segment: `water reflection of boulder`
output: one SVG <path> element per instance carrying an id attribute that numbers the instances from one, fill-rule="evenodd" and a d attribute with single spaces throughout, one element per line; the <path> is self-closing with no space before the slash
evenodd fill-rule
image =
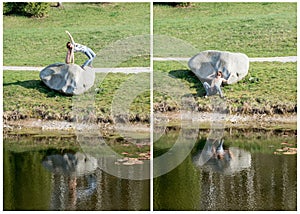
<path id="1" fill-rule="evenodd" d="M 207 171 L 211 171 L 227 175 L 231 175 L 235 173 L 243 170 L 251 166 L 251 154 L 245 150 L 235 147 L 231 147 L 227 149 L 223 149 L 223 142 L 221 141 L 219 145 L 215 146 L 213 143 L 207 142 L 208 145 L 205 146 L 203 150 L 201 150 L 193 157 L 193 161 L 196 166 L 202 169 Z"/>
<path id="2" fill-rule="evenodd" d="M 105 162 L 107 162 L 107 167 L 111 166 L 120 168 L 120 166 L 114 164 L 114 158 L 109 159 L 107 158 L 97 159 L 90 154 L 86 155 L 78 152 L 74 154 L 70 153 L 49 155 L 43 158 L 42 164 L 47 170 L 51 172 L 51 197 L 49 203 L 49 210 L 143 210 L 148 209 L 149 197 L 149 181 L 139 181 L 127 179 L 123 179 L 111 175 L 105 172 L 105 170 L 101 170 L 101 166 L 106 165 Z M 133 174 L 133 166 L 126 166 L 127 173 Z M 141 168 L 145 167 L 143 163 L 142 165 L 137 165 L 137 167 Z M 143 170 L 139 170 L 135 173 L 143 173 Z"/>
<path id="3" fill-rule="evenodd" d="M 61 154 L 57 154 L 46 156 L 42 162 L 42 165 L 51 172 L 56 174 L 60 174 L 73 175 L 78 176 L 91 173 L 97 169 L 97 159 L 91 156 L 77 152 L 77 153 L 73 154 L 69 153 L 66 153 L 62 155 Z"/>
<path id="4" fill-rule="evenodd" d="M 77 152 L 78 153 L 72 154 L 73 153 L 58 154 L 50 155 L 43 158 L 42 165 L 53 174 L 52 178 L 53 190 L 51 198 L 50 207 L 51 210 L 71 210 L 75 209 L 79 201 L 83 202 L 89 200 L 96 190 L 97 186 L 97 179 L 95 175 L 95 172 L 97 168 L 97 161 L 94 157 Z"/>

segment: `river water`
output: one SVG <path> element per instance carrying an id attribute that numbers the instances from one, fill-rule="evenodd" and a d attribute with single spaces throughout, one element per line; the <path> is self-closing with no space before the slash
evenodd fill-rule
<path id="1" fill-rule="evenodd" d="M 243 130 L 230 134 L 228 133 L 222 141 L 225 154 L 224 159 L 210 153 L 214 144 L 218 150 L 219 141 L 209 144 L 204 133 L 200 134 L 195 146 L 191 152 L 180 165 L 169 172 L 154 179 L 154 210 L 221 210 L 225 211 L 234 210 L 297 210 L 297 163 L 295 154 L 289 154 L 286 150 L 290 151 L 295 150 L 296 144 L 296 138 L 295 134 L 288 134 L 280 131 L 279 133 L 269 132 L 250 132 Z M 170 131 L 166 137 L 159 141 L 154 146 L 155 153 L 160 155 L 169 151 L 163 146 L 169 141 L 173 142 L 178 136 L 178 131 Z M 231 157 L 227 154 L 230 150 Z M 204 156 L 209 153 L 209 158 Z M 205 161 L 200 162 L 204 157 Z"/>
<path id="2" fill-rule="evenodd" d="M 187 139 L 196 139 L 187 155 L 173 168 L 154 178 L 153 183 L 153 210 L 297 210 L 297 162 L 295 154 L 291 154 L 297 146 L 295 131 L 227 130 L 222 139 L 209 141 L 207 130 L 200 130 L 196 135 L 186 132 Z M 4 210 L 150 210 L 150 180 L 140 175 L 131 179 L 124 177 L 119 169 L 122 160 L 116 165 L 115 160 L 97 158 L 83 152 L 74 143 L 76 138 L 67 136 L 62 137 L 36 136 L 29 138 L 25 135 L 4 137 L 4 169 L 4 193 Z M 180 129 L 170 128 L 154 143 L 154 160 L 165 153 L 174 158 L 164 160 L 163 166 L 170 166 L 174 165 L 175 149 L 172 149 L 180 135 Z M 143 164 L 125 166 L 129 176 L 137 172 L 141 174 L 150 170 L 149 165 Z M 108 169 L 115 168 L 115 174 L 103 169 L 103 162 L 110 162 Z M 178 146 L 179 151 L 185 151 L 186 143 Z M 154 165 L 154 172 L 162 166 Z M 120 144 L 120 139 L 116 138 L 116 145 Z M 219 156 L 221 147 L 224 155 Z M 127 142 L 124 146 L 129 147 Z"/>
<path id="3" fill-rule="evenodd" d="M 4 138 L 4 210 L 105 210 L 109 211 L 114 210 L 150 210 L 150 181 L 146 179 L 128 179 L 116 176 L 109 173 L 101 168 L 105 162 L 113 158 L 98 159 L 80 150 L 76 144 L 76 137 L 44 136 L 32 135 L 29 137 L 17 136 Z M 125 166 L 127 173 L 134 173 L 134 165 Z M 147 163 L 139 165 L 138 171 L 144 171 L 139 168 L 149 170 Z M 113 162 L 108 164 L 113 167 L 121 167 Z"/>

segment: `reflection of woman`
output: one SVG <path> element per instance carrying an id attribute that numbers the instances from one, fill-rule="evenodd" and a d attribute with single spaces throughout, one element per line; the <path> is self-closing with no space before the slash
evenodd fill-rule
<path id="1" fill-rule="evenodd" d="M 97 186 L 97 182 L 96 175 L 92 174 L 88 175 L 85 175 L 78 178 L 75 176 L 70 178 L 70 179 L 68 182 L 69 191 L 70 201 L 70 210 L 76 210 L 76 207 L 77 201 L 84 200 L 88 200 L 96 190 Z M 87 181 L 87 186 L 85 187 L 79 187 L 83 185 L 78 185 L 77 183 L 77 179 L 81 180 L 85 180 L 86 183 Z"/>
<path id="2" fill-rule="evenodd" d="M 52 182 L 53 188 L 51 200 L 51 209 L 60 210 L 76 210 L 78 201 L 84 201 L 89 200 L 96 190 L 97 186 L 97 181 L 96 174 L 94 173 L 97 168 L 97 161 L 94 157 L 83 154 L 78 152 L 75 154 L 70 153 L 66 153 L 63 155 L 57 154 L 46 156 L 43 160 L 42 165 L 51 172 L 53 173 L 53 177 Z"/>
<path id="3" fill-rule="evenodd" d="M 70 203 L 71 201 L 70 206 L 70 210 L 76 210 L 77 197 L 76 190 L 77 184 L 77 180 L 76 175 L 74 178 L 70 178 L 68 185 L 69 186 L 70 196 L 70 200 L 71 198 Z"/>
<path id="4" fill-rule="evenodd" d="M 197 166 L 209 171 L 218 172 L 223 174 L 230 175 L 234 173 L 242 170 L 251 166 L 251 154 L 248 152 L 236 147 L 232 147 L 228 148 L 224 147 L 224 141 L 217 139 L 207 139 L 207 143 L 201 152 L 201 149 L 198 154 L 193 157 L 193 161 Z"/>
<path id="5" fill-rule="evenodd" d="M 217 159 L 224 159 L 224 157 L 226 161 L 231 161 L 229 160 L 233 159 L 233 153 L 228 149 L 224 150 L 223 146 L 224 140 L 222 140 L 219 144 L 216 150 L 216 153 Z"/>

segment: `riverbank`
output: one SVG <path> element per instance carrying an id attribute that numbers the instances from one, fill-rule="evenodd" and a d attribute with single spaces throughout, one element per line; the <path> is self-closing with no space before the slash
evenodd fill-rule
<path id="1" fill-rule="evenodd" d="M 297 114 L 285 115 L 274 115 L 272 116 L 264 114 L 262 115 L 245 115 L 237 114 L 235 115 L 227 115 L 220 121 L 224 126 L 225 128 L 248 129 L 255 129 L 278 130 L 289 130 L 293 131 L 297 130 Z M 35 129 L 47 131 L 55 130 L 59 131 L 63 131 L 74 132 L 81 128 L 80 124 L 73 122 L 58 120 L 25 119 L 23 120 L 4 120 L 3 125 L 5 131 L 13 131 L 29 129 Z M 180 120 L 186 115 L 178 113 L 165 113 L 163 114 L 159 114 L 159 117 L 164 117 L 166 126 L 181 126 L 191 124 L 198 126 L 201 129 L 211 129 L 212 113 L 195 113 L 192 118 L 187 118 L 184 120 Z M 132 123 L 128 124 L 128 128 L 137 132 L 149 132 L 150 123 Z M 114 131 L 116 125 L 112 123 L 99 123 L 97 124 L 92 124 L 102 130 L 109 131 Z M 156 122 L 154 126 L 158 125 Z"/>

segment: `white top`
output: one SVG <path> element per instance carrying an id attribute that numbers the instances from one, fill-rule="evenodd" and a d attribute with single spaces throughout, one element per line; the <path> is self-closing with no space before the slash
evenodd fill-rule
<path id="1" fill-rule="evenodd" d="M 74 51 L 75 52 L 80 52 L 84 53 L 87 52 L 87 46 L 82 45 L 77 43 L 73 43 Z"/>
<path id="2" fill-rule="evenodd" d="M 222 78 L 215 78 L 213 81 L 213 85 L 219 86 L 220 87 L 223 81 L 226 81 L 226 79 Z"/>

